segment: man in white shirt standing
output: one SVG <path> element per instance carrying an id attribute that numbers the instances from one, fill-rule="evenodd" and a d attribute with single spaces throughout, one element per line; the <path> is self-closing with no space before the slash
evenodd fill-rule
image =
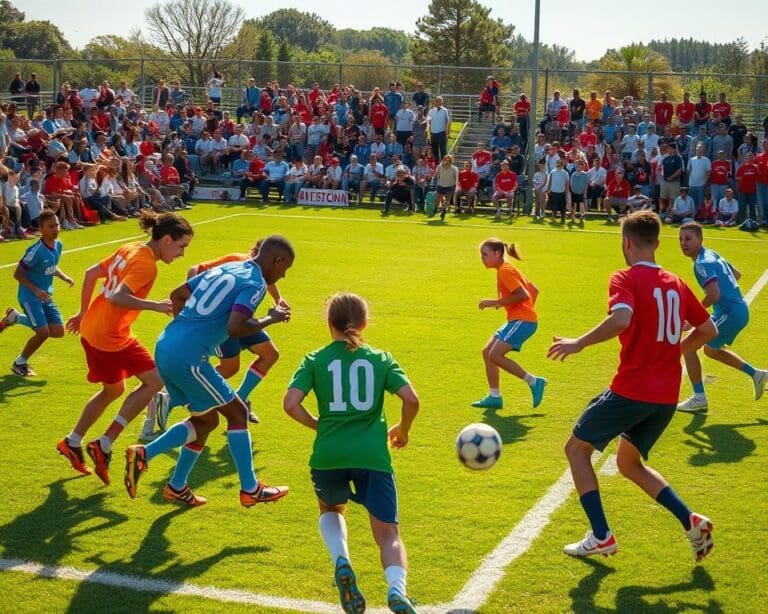
<path id="1" fill-rule="evenodd" d="M 695 156 L 690 159 L 687 166 L 689 195 L 693 200 L 695 207 L 694 216 L 703 203 L 704 199 L 704 192 L 711 173 L 711 161 L 704 154 L 704 145 L 697 144 L 695 152 Z"/>
<path id="2" fill-rule="evenodd" d="M 430 136 L 431 147 L 434 159 L 438 163 L 447 153 L 447 140 L 450 135 L 450 129 L 451 125 L 450 116 L 450 112 L 443 105 L 443 98 L 439 95 L 435 100 L 435 104 L 428 114 L 427 119 L 427 126 Z"/>
<path id="3" fill-rule="evenodd" d="M 92 80 L 86 80 L 86 86 L 79 91 L 79 94 L 83 102 L 83 108 L 86 113 L 92 108 L 95 107 L 99 93 L 97 89 L 93 88 Z"/>

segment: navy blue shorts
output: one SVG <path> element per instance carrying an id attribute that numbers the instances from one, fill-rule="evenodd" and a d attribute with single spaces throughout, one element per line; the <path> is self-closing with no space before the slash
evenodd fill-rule
<path id="1" fill-rule="evenodd" d="M 329 470 L 311 469 L 311 476 L 317 497 L 328 506 L 345 504 L 351 500 L 364 506 L 372 516 L 383 522 L 397 524 L 399 520 L 398 515 L 397 490 L 393 474 L 373 470 L 355 469 L 335 469 Z"/>
<path id="2" fill-rule="evenodd" d="M 575 437 L 590 444 L 602 452 L 609 442 L 619 435 L 625 438 L 639 450 L 645 460 L 650 450 L 666 428 L 676 411 L 676 404 L 661 404 L 636 401 L 621 396 L 607 389 L 592 400 L 576 422 L 573 431 Z"/>
<path id="3" fill-rule="evenodd" d="M 253 335 L 241 337 L 228 337 L 221 345 L 216 348 L 216 356 L 222 359 L 232 358 L 238 356 L 244 350 L 256 345 L 269 341 L 271 337 L 263 330 Z"/>

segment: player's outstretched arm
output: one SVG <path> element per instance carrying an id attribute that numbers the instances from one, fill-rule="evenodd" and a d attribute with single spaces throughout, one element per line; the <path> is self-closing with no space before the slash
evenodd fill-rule
<path id="1" fill-rule="evenodd" d="M 681 343 L 680 349 L 682 354 L 694 352 L 706 343 L 717 336 L 718 330 L 712 319 L 707 318 L 703 323 L 693 328 L 691 332 L 685 337 Z"/>
<path id="2" fill-rule="evenodd" d="M 390 428 L 388 434 L 390 445 L 394 448 L 401 448 L 406 446 L 409 440 L 409 432 L 419 410 L 420 401 L 418 396 L 411 384 L 407 384 L 399 389 L 396 394 L 402 400 L 401 421 Z"/>
<path id="3" fill-rule="evenodd" d="M 569 355 L 577 353 L 586 347 L 609 340 L 623 332 L 631 324 L 632 313 L 630 309 L 620 308 L 615 310 L 597 326 L 583 335 L 574 339 L 553 336 L 553 343 L 548 350 L 547 357 L 556 360 L 562 361 Z"/>
<path id="4" fill-rule="evenodd" d="M 132 294 L 132 290 L 122 282 L 109 297 L 108 300 L 113 305 L 127 309 L 136 310 L 150 310 L 168 314 L 173 314 L 173 304 L 170 298 L 160 301 L 154 301 L 138 298 Z"/>
<path id="5" fill-rule="evenodd" d="M 303 406 L 302 402 L 306 395 L 303 391 L 297 388 L 289 388 L 286 393 L 283 404 L 284 410 L 289 416 L 301 424 L 316 431 L 318 423 L 318 419 L 310 414 Z"/>
<path id="6" fill-rule="evenodd" d="M 83 315 L 87 310 L 97 282 L 101 278 L 106 277 L 106 272 L 102 269 L 101 265 L 98 263 L 93 265 L 86 271 L 81 292 L 81 303 L 79 312 L 67 320 L 66 325 L 66 330 L 73 334 L 78 334 L 81 320 Z"/>

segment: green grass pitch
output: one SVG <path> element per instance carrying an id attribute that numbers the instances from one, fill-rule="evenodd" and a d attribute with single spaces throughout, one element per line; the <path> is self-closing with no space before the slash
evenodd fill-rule
<path id="1" fill-rule="evenodd" d="M 582 229 L 517 220 L 512 223 L 449 216 L 444 224 L 396 214 L 383 221 L 377 211 L 200 204 L 187 214 L 197 233 L 184 258 L 161 268 L 151 297 L 162 298 L 183 279 L 188 266 L 224 253 L 247 250 L 256 239 L 276 232 L 294 242 L 298 257 L 280 288 L 294 310 L 291 323 L 269 328 L 282 357 L 251 398 L 263 423 L 252 427 L 256 472 L 268 483 L 290 485 L 291 495 L 278 503 L 245 510 L 239 506 L 237 476 L 223 436 L 214 432 L 189 484 L 210 500 L 206 507 L 188 510 L 163 502 L 160 493 L 175 459 L 168 454 L 155 460 L 141 483 L 139 499 L 130 500 L 121 484 L 123 448 L 137 438 L 142 419 L 131 423 L 115 447 L 112 487 L 104 487 L 95 476 L 79 478 L 53 447 L 69 431 L 95 387 L 86 383 L 84 357 L 77 338 L 49 340 L 31 361 L 39 376 L 25 381 L 8 370 L 29 332 L 16 326 L 0 335 L 0 502 L 0 558 L 336 604 L 330 562 L 317 529 L 317 507 L 307 468 L 313 435 L 282 412 L 282 399 L 289 377 L 305 353 L 329 341 L 322 311 L 324 298 L 339 289 L 358 292 L 369 300 L 372 319 L 364 335 L 371 344 L 391 351 L 403 366 L 423 400 L 408 448 L 393 452 L 399 490 L 402 532 L 410 557 L 409 592 L 422 604 L 449 603 L 485 558 L 557 480 L 567 467 L 562 447 L 579 412 L 609 382 L 618 360 L 616 341 L 593 347 L 561 364 L 544 358 L 552 335 L 576 336 L 598 322 L 606 311 L 608 274 L 623 265 L 618 227 L 591 221 Z M 768 601 L 764 572 L 768 558 L 766 470 L 768 466 L 768 396 L 756 404 L 748 377 L 704 359 L 711 408 L 708 416 L 677 415 L 650 458 L 691 507 L 714 519 L 715 550 L 697 566 L 677 520 L 620 476 L 600 477 L 605 509 L 619 543 L 619 556 L 579 562 L 562 555 L 562 544 L 581 538 L 588 526 L 573 492 L 525 553 L 511 562 L 479 611 L 483 612 L 760 612 Z M 478 299 L 495 296 L 495 275 L 480 264 L 478 244 L 490 235 L 520 243 L 525 260 L 519 265 L 539 287 L 540 328 L 518 357 L 525 368 L 550 379 L 542 405 L 534 412 L 525 384 L 502 373 L 503 411 L 482 413 L 468 405 L 486 392 L 480 349 L 503 319 L 503 312 L 477 310 Z M 241 604 L 6 572 L 0 574 L 0 612 L 243 611 Z M 84 269 L 140 233 L 135 221 L 60 234 L 66 251 L 60 266 L 77 281 L 74 290 L 57 281 L 55 298 L 65 317 L 76 312 Z M 385 607 L 386 588 L 364 509 L 353 505 L 348 516 L 351 553 L 361 586 L 372 606 Z M 705 244 L 725 254 L 743 273 L 742 290 L 752 288 L 768 265 L 766 236 L 706 229 Z M 473 421 L 485 421 L 499 430 L 505 445 L 500 460 L 491 471 L 474 473 L 458 465 L 452 444 L 460 428 Z M 734 349 L 758 366 L 768 366 L 768 290 L 761 291 L 751 306 L 752 321 Z M 0 307 L 16 305 L 13 267 L 28 242 L 0 246 Z M 678 250 L 675 228 L 664 228 L 658 261 L 693 284 L 692 265 Z M 150 349 L 167 318 L 147 311 L 134 324 L 134 332 Z M 89 435 L 99 436 L 118 408 L 111 407 Z M 394 421 L 400 408 L 393 397 L 387 401 L 388 420 Z M 187 414 L 179 407 L 170 414 L 173 422 Z"/>

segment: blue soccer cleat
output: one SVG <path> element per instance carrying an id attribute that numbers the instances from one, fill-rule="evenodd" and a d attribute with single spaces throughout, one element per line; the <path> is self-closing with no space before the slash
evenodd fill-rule
<path id="1" fill-rule="evenodd" d="M 503 409 L 503 401 L 502 397 L 495 397 L 488 395 L 477 401 L 471 403 L 471 406 L 476 408 L 491 409 Z"/>
<path id="2" fill-rule="evenodd" d="M 348 560 L 343 557 L 338 557 L 336 562 L 335 577 L 335 582 L 338 589 L 341 606 L 346 614 L 364 614 L 366 607 L 365 599 L 357 585 L 355 575 Z"/>
<path id="3" fill-rule="evenodd" d="M 391 611 L 397 614 L 417 614 L 411 599 L 405 595 L 394 589 L 391 589 L 388 594 L 387 599 L 388 606 Z"/>
<path id="4" fill-rule="evenodd" d="M 536 377 L 534 384 L 530 387 L 532 392 L 533 400 L 533 408 L 537 408 L 540 404 L 542 400 L 544 392 L 544 389 L 547 383 L 547 379 L 540 377 Z"/>

